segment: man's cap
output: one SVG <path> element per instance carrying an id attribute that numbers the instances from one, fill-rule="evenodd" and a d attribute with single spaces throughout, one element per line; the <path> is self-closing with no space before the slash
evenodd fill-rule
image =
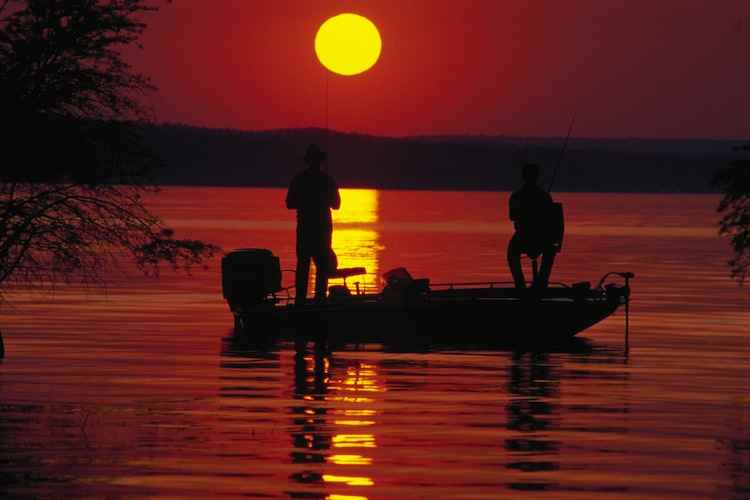
<path id="1" fill-rule="evenodd" d="M 310 163 L 320 163 L 326 160 L 326 153 L 321 150 L 316 144 L 310 144 L 307 149 L 304 157 L 304 161 L 309 164 Z"/>

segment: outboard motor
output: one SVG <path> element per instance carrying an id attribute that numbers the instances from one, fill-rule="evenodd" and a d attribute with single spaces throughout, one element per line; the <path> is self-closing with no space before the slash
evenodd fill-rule
<path id="1" fill-rule="evenodd" d="M 268 249 L 239 249 L 226 254 L 222 259 L 222 288 L 223 296 L 227 301 L 231 311 L 256 307 L 266 304 L 274 304 L 272 295 L 281 290 L 281 269 L 279 259 Z"/>

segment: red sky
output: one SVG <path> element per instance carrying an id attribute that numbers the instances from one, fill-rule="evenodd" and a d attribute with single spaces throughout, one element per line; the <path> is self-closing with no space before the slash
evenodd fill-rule
<path id="1" fill-rule="evenodd" d="M 251 130 L 325 125 L 325 71 L 315 57 L 313 42 L 318 26 L 330 16 L 350 11 L 369 17 L 379 28 L 384 43 L 381 58 L 373 69 L 356 77 L 329 76 L 329 124 L 332 129 L 392 136 L 423 134 L 494 134 L 548 136 L 564 136 L 573 111 L 577 112 L 576 136 L 596 137 L 691 137 L 750 138 L 750 0 L 389 0 L 365 1 L 306 0 L 177 0 L 148 17 L 143 50 L 128 54 L 136 69 L 150 76 L 159 89 L 151 98 L 158 120 Z"/>

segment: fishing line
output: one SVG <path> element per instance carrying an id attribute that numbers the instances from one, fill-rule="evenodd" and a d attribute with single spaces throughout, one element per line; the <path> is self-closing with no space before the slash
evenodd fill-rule
<path id="1" fill-rule="evenodd" d="M 576 118 L 576 114 L 574 111 L 572 117 L 566 137 L 564 143 L 563 147 L 554 170 L 552 178 L 550 184 L 548 188 L 548 193 L 551 193 L 558 171 L 562 163 L 563 159 L 568 147 L 569 142 L 574 126 Z"/>
<path id="2" fill-rule="evenodd" d="M 324 167 L 327 171 L 330 164 L 329 135 L 330 135 L 329 128 L 329 71 L 324 68 L 325 74 L 325 144 L 324 149 L 326 156 L 326 160 L 324 163 Z"/>

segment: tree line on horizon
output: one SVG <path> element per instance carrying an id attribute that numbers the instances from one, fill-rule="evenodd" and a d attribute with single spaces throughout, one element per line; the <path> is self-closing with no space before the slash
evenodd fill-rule
<path id="1" fill-rule="evenodd" d="M 198 127 L 184 124 L 165 123 L 149 125 L 145 132 L 146 143 L 163 159 L 163 166 L 156 174 L 160 183 L 170 185 L 195 185 L 285 187 L 294 174 L 304 166 L 301 159 L 308 144 L 317 143 L 328 152 L 327 167 L 342 186 L 403 189 L 474 190 L 513 190 L 520 184 L 520 166 L 528 162 L 541 164 L 543 174 L 542 185 L 546 185 L 556 165 L 561 163 L 554 185 L 555 191 L 708 193 L 719 190 L 712 182 L 718 165 L 727 165 L 733 158 L 732 141 L 704 141 L 696 146 L 696 141 L 588 139 L 573 141 L 560 162 L 562 139 L 523 139 L 473 136 L 392 138 L 352 133 L 333 132 L 312 128 L 263 131 L 247 131 Z"/>

